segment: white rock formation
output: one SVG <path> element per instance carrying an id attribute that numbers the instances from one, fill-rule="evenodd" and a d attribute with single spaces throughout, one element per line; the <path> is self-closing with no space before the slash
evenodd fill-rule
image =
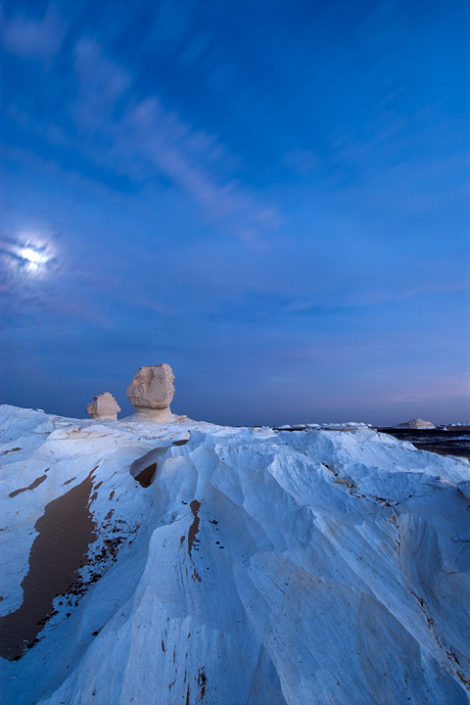
<path id="1" fill-rule="evenodd" d="M 0 410 L 0 453 L 3 463 L 0 486 L 2 569 L 0 573 L 0 686 L 2 705 L 332 705 L 468 705 L 470 682 L 470 538 L 468 518 L 470 467 L 468 460 L 436 455 L 367 428 L 290 431 L 220 427 L 198 421 L 161 425 L 122 420 L 103 424 L 63 418 L 4 405 Z"/>
<path id="2" fill-rule="evenodd" d="M 416 418 L 404 423 L 398 425 L 399 428 L 422 429 L 432 429 L 436 428 L 432 422 L 428 421 L 418 418 Z"/>
<path id="3" fill-rule="evenodd" d="M 94 397 L 93 401 L 88 404 L 86 408 L 86 413 L 90 415 L 94 419 L 106 419 L 115 420 L 117 419 L 117 415 L 121 410 L 116 400 L 112 394 L 108 392 L 105 392 Z"/>
<path id="4" fill-rule="evenodd" d="M 145 420 L 166 423 L 173 422 L 174 416 L 169 408 L 174 395 L 174 375 L 171 366 L 166 363 L 153 366 L 146 366 L 139 368 L 127 389 L 127 394 L 131 403 L 136 409 L 138 416 Z"/>

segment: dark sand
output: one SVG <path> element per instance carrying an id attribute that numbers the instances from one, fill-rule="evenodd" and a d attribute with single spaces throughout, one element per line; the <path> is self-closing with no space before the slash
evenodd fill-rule
<path id="1" fill-rule="evenodd" d="M 396 428 L 391 427 L 377 428 L 378 431 L 390 434 L 398 439 L 409 441 L 419 449 L 430 451 L 443 455 L 451 455 L 470 458 L 470 427 L 465 426 L 461 427 L 428 429 L 418 429 Z"/>
<path id="2" fill-rule="evenodd" d="M 21 583 L 23 591 L 23 603 L 17 610 L 0 618 L 0 657 L 10 660 L 18 660 L 38 640 L 38 636 L 48 619 L 54 615 L 53 600 L 57 595 L 64 594 L 74 589 L 75 584 L 79 578 L 78 573 L 80 566 L 87 554 L 89 546 L 96 538 L 96 525 L 89 510 L 89 500 L 93 485 L 93 473 L 96 467 L 83 482 L 47 505 L 43 514 L 36 523 L 35 528 L 38 534 L 32 546 L 29 558 L 29 571 Z"/>
<path id="3" fill-rule="evenodd" d="M 43 475 L 35 479 L 29 486 L 12 491 L 8 496 L 12 498 L 26 491 L 30 491 L 34 489 L 47 479 L 47 475 L 43 473 Z"/>
<path id="4" fill-rule="evenodd" d="M 201 504 L 198 500 L 195 499 L 191 501 L 190 506 L 194 519 L 189 529 L 188 536 L 188 553 L 191 558 L 192 556 L 192 550 L 194 542 L 199 531 L 200 519 L 198 514 Z"/>

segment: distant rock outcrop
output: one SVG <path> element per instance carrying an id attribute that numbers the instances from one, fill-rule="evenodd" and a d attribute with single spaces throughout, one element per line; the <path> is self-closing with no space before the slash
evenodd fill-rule
<path id="1" fill-rule="evenodd" d="M 416 418 L 404 423 L 398 425 L 398 428 L 422 429 L 432 429 L 436 428 L 432 422 L 428 421 L 418 418 Z"/>
<path id="2" fill-rule="evenodd" d="M 112 394 L 108 392 L 105 392 L 94 397 L 93 401 L 88 404 L 85 411 L 94 419 L 106 419 L 115 420 L 117 419 L 117 415 L 121 410 L 116 400 Z"/>
<path id="3" fill-rule="evenodd" d="M 170 409 L 170 404 L 174 395 L 174 374 L 170 365 L 165 363 L 157 365 L 141 367 L 135 374 L 133 379 L 127 389 L 127 394 L 131 404 L 136 408 L 137 414 L 147 420 L 163 423 L 172 422 L 175 418 Z"/>

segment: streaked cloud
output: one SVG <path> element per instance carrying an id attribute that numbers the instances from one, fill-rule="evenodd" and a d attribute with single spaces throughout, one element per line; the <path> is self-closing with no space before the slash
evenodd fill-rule
<path id="1" fill-rule="evenodd" d="M 23 58 L 35 59 L 40 58 L 49 58 L 59 51 L 65 34 L 65 25 L 60 19 L 54 6 L 51 4 L 41 19 L 34 19 L 26 15 L 17 14 L 8 19 L 1 18 L 2 41 L 5 49 Z"/>
<path id="2" fill-rule="evenodd" d="M 245 187 L 231 172 L 232 158 L 218 138 L 184 120 L 178 112 L 165 107 L 157 95 L 149 95 L 136 103 L 132 94 L 132 80 L 128 72 L 105 55 L 102 48 L 93 40 L 84 37 L 75 46 L 75 64 L 78 81 L 78 94 L 72 105 L 73 116 L 80 130 L 88 129 L 109 144 L 103 155 L 104 159 L 120 170 L 129 164 L 129 172 L 151 179 L 162 175 L 198 203 L 206 220 L 220 225 L 226 233 L 232 233 L 247 242 L 254 242 L 264 233 L 279 225 L 281 218 L 278 208 L 268 203 L 260 202 L 258 196 Z M 117 116 L 114 112 L 118 100 L 123 100 Z"/>

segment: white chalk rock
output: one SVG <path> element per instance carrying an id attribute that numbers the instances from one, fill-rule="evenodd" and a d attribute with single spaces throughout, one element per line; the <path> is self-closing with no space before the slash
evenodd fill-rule
<path id="1" fill-rule="evenodd" d="M 93 401 L 88 404 L 86 408 L 86 413 L 90 415 L 94 419 L 108 419 L 115 420 L 117 419 L 117 415 L 121 410 L 116 400 L 112 394 L 108 392 L 105 392 L 94 397 Z"/>
<path id="2" fill-rule="evenodd" d="M 144 420 L 165 423 L 173 421 L 174 417 L 169 407 L 174 395 L 174 374 L 170 365 L 164 363 L 158 365 L 141 367 L 135 374 L 133 379 L 127 389 L 127 394 L 131 403 L 136 409 L 138 415 Z"/>
<path id="3" fill-rule="evenodd" d="M 334 705 L 469 705 L 470 539 L 468 512 L 470 465 L 468 459 L 434 454 L 368 428 L 285 430 L 222 427 L 195 421 L 165 425 L 123 420 L 99 424 L 0 405 L 1 513 L 0 550 L 0 688 L 2 705 Z"/>
<path id="4" fill-rule="evenodd" d="M 432 422 L 417 418 L 399 425 L 401 428 L 420 429 L 433 429 L 436 427 Z"/>

